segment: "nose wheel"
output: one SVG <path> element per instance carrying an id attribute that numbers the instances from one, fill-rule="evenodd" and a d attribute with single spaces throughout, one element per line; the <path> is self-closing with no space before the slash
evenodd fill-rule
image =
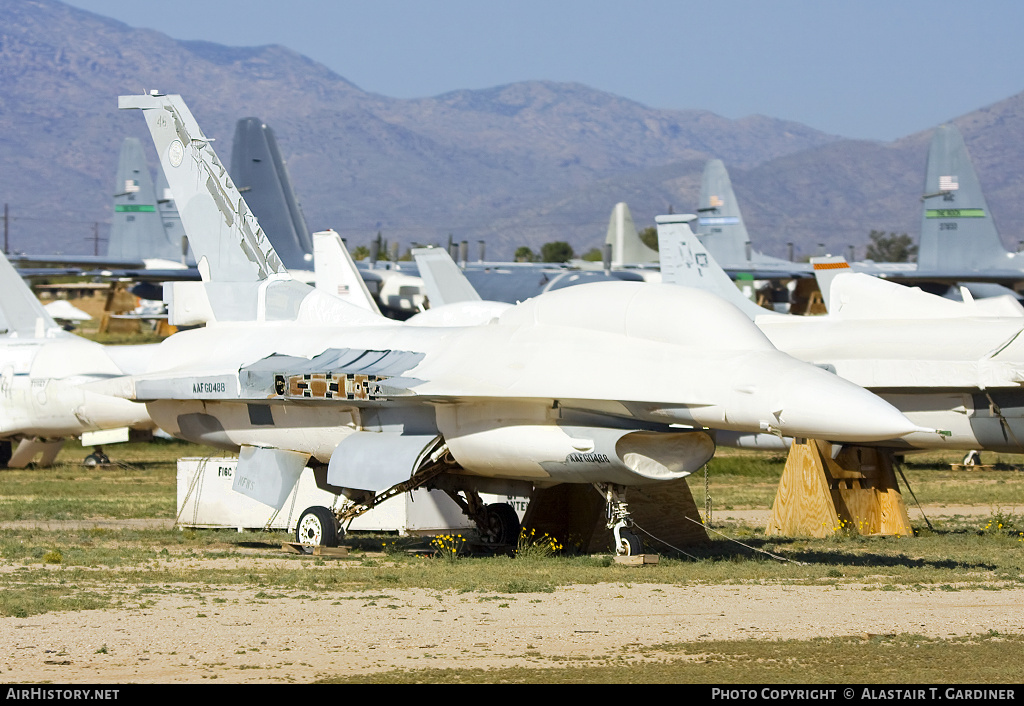
<path id="1" fill-rule="evenodd" d="M 614 532 L 616 536 L 616 554 L 620 556 L 633 556 L 640 555 L 644 553 L 642 541 L 638 535 L 631 529 L 619 528 L 615 528 Z"/>
<path id="2" fill-rule="evenodd" d="M 606 506 L 607 528 L 612 530 L 614 539 L 614 548 L 617 555 L 622 556 L 635 556 L 643 553 L 643 545 L 639 536 L 631 529 L 633 525 L 632 519 L 626 504 L 624 486 L 613 484 L 595 484 L 595 488 L 605 497 Z"/>

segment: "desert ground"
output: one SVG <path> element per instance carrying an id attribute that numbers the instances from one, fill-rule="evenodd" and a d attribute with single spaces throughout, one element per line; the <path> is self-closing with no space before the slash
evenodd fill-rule
<path id="1" fill-rule="evenodd" d="M 994 591 L 868 590 L 862 585 L 669 585 L 623 582 L 559 587 L 552 592 L 512 594 L 423 590 L 269 592 L 253 587 L 183 584 L 164 587 L 143 603 L 107 609 L 0 618 L 0 683 L 168 683 L 213 680 L 222 683 L 266 682 L 307 682 L 320 678 L 401 669 L 452 667 L 565 666 L 565 659 L 656 659 L 658 645 L 681 642 L 914 634 L 942 638 L 995 632 L 1018 634 L 1024 629 L 1020 616 L 1024 587 Z M 184 568 L 246 567 L 265 572 L 294 559 L 238 556 L 229 558 L 174 558 Z M 303 557 L 309 570 L 350 564 Z M 933 514 L 964 512 L 966 508 L 927 508 Z M 648 568 L 635 566 L 638 578 Z"/>

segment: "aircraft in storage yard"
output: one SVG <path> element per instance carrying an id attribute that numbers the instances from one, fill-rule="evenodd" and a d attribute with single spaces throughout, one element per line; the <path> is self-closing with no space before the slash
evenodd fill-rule
<path id="1" fill-rule="evenodd" d="M 479 494 L 497 487 L 525 495 L 533 488 L 568 483 L 595 485 L 604 496 L 616 548 L 624 554 L 640 551 L 625 501 L 625 488 L 678 479 L 703 466 L 716 449 L 710 429 L 763 432 L 840 441 L 884 440 L 921 430 L 888 403 L 830 373 L 778 352 L 740 311 L 715 296 L 688 288 L 630 282 L 607 282 L 550 292 L 511 307 L 484 325 L 419 327 L 388 319 L 291 278 L 180 96 L 153 94 L 120 97 L 119 107 L 142 109 L 204 281 L 172 282 L 164 288 L 174 324 L 203 323 L 207 326 L 177 333 L 160 343 L 146 373 L 106 382 L 105 389 L 146 404 L 155 422 L 175 436 L 240 452 L 234 490 L 279 508 L 308 463 L 322 486 L 349 499 L 332 517 L 312 508 L 300 521 L 318 525 L 324 544 L 337 540 L 338 527 L 363 509 L 416 486 L 444 489 L 492 542 L 514 542 L 520 526 L 511 505 L 482 505 Z"/>
<path id="2" fill-rule="evenodd" d="M 964 287 L 964 301 L 955 301 L 853 271 L 841 257 L 812 258 L 819 272 L 829 272 L 835 276 L 820 283 L 830 311 L 827 316 L 790 316 L 765 310 L 745 298 L 690 229 L 691 215 L 657 216 L 664 282 L 715 292 L 740 307 L 779 349 L 806 361 L 834 370 L 838 375 L 881 395 L 919 424 L 946 430 L 943 434 L 912 433 L 882 444 L 897 449 L 989 450 L 1024 454 L 1024 342 L 1024 309 L 1013 297 L 1003 296 L 974 300 Z M 742 435 L 740 445 L 779 447 L 780 439 L 764 435 Z"/>
<path id="3" fill-rule="evenodd" d="M 68 438 L 81 437 L 85 445 L 128 441 L 129 428 L 153 429 L 144 405 L 84 389 L 84 383 L 125 375 L 138 369 L 153 346 L 106 346 L 66 333 L 53 319 L 4 256 L 0 255 L 0 466 L 24 467 L 37 458 L 40 465 L 50 465 Z M 87 456 L 87 463 L 106 462 L 101 449 Z"/>

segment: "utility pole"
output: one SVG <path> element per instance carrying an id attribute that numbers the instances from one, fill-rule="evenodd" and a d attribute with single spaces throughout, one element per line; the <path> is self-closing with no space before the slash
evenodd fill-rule
<path id="1" fill-rule="evenodd" d="M 99 255 L 99 244 L 101 239 L 99 235 L 99 222 L 94 222 L 92 230 L 93 230 L 93 234 L 91 238 L 86 238 L 86 240 L 92 240 L 94 243 L 94 255 L 97 256 Z"/>

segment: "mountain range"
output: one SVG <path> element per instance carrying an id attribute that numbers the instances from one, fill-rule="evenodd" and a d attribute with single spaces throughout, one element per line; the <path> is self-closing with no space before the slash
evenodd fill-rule
<path id="1" fill-rule="evenodd" d="M 791 241 L 799 254 L 855 248 L 861 258 L 871 230 L 917 234 L 929 129 L 889 143 L 849 140 L 796 123 L 756 115 L 733 121 L 703 110 L 660 110 L 578 84 L 533 81 L 417 99 L 397 99 L 367 92 L 322 65 L 282 46 L 236 47 L 173 39 L 155 30 L 140 29 L 51 0 L 0 0 L 0 199 L 10 207 L 9 238 L 12 252 L 79 254 L 94 251 L 93 233 L 103 235 L 110 219 L 118 150 L 125 136 L 140 137 L 157 165 L 144 124 L 137 112 L 116 110 L 117 95 L 152 90 L 182 94 L 225 164 L 229 162 L 234 123 L 242 117 L 257 116 L 274 129 L 310 228 L 338 230 L 352 247 L 369 242 L 377 233 L 402 244 L 484 240 L 491 259 L 509 258 L 518 246 L 566 239 L 579 253 L 602 244 L 612 206 L 627 201 L 639 228 L 651 225 L 657 213 L 695 209 L 704 162 L 713 156 L 726 162 L 756 249 L 782 256 Z M 953 120 L 962 130 L 1004 242 L 1014 250 L 1024 233 L 1024 161 L 1024 93 Z"/>

